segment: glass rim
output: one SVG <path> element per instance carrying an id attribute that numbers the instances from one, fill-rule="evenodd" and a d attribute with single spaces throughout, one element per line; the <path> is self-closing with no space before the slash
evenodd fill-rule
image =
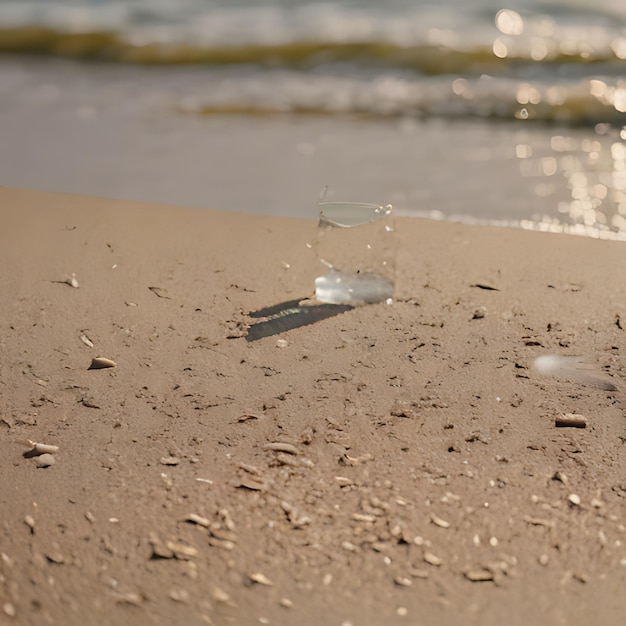
<path id="1" fill-rule="evenodd" d="M 374 222 L 393 213 L 391 204 L 385 205 L 373 203 L 357 202 L 335 202 L 325 201 L 317 203 L 320 210 L 319 220 L 321 225 L 348 228 Z M 337 215 L 329 215 L 328 207 L 335 207 L 338 211 Z M 365 215 L 354 212 L 360 209 L 364 210 Z"/>
<path id="2" fill-rule="evenodd" d="M 384 205 L 377 203 L 373 203 L 354 201 L 325 201 L 327 200 L 318 202 L 318 206 L 334 205 L 345 206 L 361 206 L 371 208 L 384 208 Z"/>

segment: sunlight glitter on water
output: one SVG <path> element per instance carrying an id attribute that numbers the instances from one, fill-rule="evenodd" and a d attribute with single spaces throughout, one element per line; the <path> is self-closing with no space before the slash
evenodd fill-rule
<path id="1" fill-rule="evenodd" d="M 588 138 L 580 140 L 561 135 L 553 135 L 550 144 L 555 156 L 533 157 L 532 146 L 517 144 L 516 155 L 520 161 L 520 172 L 521 176 L 545 179 L 535 185 L 536 196 L 545 198 L 555 194 L 556 184 L 549 182 L 555 178 L 566 181 L 568 199 L 558 201 L 557 210 L 562 217 L 536 215 L 532 221 L 522 221 L 520 225 L 524 228 L 553 232 L 563 232 L 601 238 L 626 240 L 626 146 L 619 141 L 600 141 L 600 135 L 611 131 L 602 127 L 597 139 Z"/>

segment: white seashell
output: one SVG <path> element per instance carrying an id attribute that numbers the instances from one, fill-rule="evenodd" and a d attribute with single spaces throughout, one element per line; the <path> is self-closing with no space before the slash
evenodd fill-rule
<path id="1" fill-rule="evenodd" d="M 447 521 L 440 518 L 434 514 L 431 514 L 431 519 L 432 523 L 439 527 L 444 528 L 449 528 L 451 524 Z"/>
<path id="2" fill-rule="evenodd" d="M 80 340 L 86 345 L 91 348 L 93 348 L 94 344 L 91 340 L 86 334 L 82 333 L 80 336 Z"/>
<path id="3" fill-rule="evenodd" d="M 93 369 L 98 369 L 111 368 L 116 366 L 116 362 L 110 359 L 103 357 L 94 357 L 88 369 L 92 370 Z"/>
<path id="4" fill-rule="evenodd" d="M 59 447 L 58 446 L 47 444 L 42 443 L 32 442 L 33 448 L 35 451 L 41 454 L 53 454 L 59 451 Z"/>
<path id="5" fill-rule="evenodd" d="M 250 580 L 258 584 L 268 586 L 272 586 L 273 582 L 263 574 L 259 572 L 253 573 L 249 575 Z"/>

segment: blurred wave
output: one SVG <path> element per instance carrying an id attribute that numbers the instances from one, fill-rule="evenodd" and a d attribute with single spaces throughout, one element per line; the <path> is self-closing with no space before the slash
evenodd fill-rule
<path id="1" fill-rule="evenodd" d="M 210 183 L 211 201 L 221 206 L 293 214 L 339 175 L 344 198 L 379 198 L 410 215 L 481 222 L 608 239 L 626 239 L 626 1 L 620 0 L 409 0 L 346 0 L 340 3 L 299 0 L 0 0 L 0 127 L 12 150 L 0 157 L 4 182 L 109 195 L 203 206 Z"/>
<path id="2" fill-rule="evenodd" d="M 247 2 L 107 0 L 87 2 L 0 2 L 0 54 L 42 55 L 93 61 L 140 65 L 196 65 L 214 69 L 229 68 L 234 79 L 213 85 L 210 94 L 185 103 L 188 112 L 267 114 L 271 113 L 362 114 L 377 116 L 427 115 L 505 119 L 515 118 L 570 125 L 626 125 L 626 4 L 610 0 L 598 0 L 592 9 L 578 0 L 518 0 L 513 8 L 502 9 L 494 0 L 479 0 L 470 6 L 458 0 L 444 0 L 440 5 L 393 0 L 383 8 L 367 0 L 345 4 L 298 2 Z"/>
<path id="3" fill-rule="evenodd" d="M 260 67 L 268 73 L 238 77 L 238 84 L 221 82 L 222 90 L 212 90 L 211 95 L 186 106 L 186 110 L 204 113 L 293 113 L 395 115 L 434 115 L 450 117 L 517 118 L 573 125 L 626 124 L 626 81 L 620 77 L 626 68 L 626 61 L 605 51 L 592 57 L 579 53 L 554 52 L 539 62 L 520 52 L 503 57 L 495 56 L 492 49 L 481 46 L 464 51 L 440 45 L 400 46 L 386 42 L 336 43 L 308 41 L 269 45 L 261 44 L 212 48 L 182 44 L 155 44 L 135 45 L 112 32 L 65 33 L 45 28 L 0 29 L 0 52 L 57 56 L 88 60 L 151 65 L 194 64 L 215 67 L 235 66 Z M 586 77 L 592 68 L 595 78 Z"/>

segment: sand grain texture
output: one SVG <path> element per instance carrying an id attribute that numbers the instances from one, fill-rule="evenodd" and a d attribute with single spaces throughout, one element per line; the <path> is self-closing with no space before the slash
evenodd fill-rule
<path id="1" fill-rule="evenodd" d="M 228 337 L 251 310 L 311 294 L 316 260 L 305 244 L 315 237 L 311 221 L 176 208 L 1 188 L 0 193 L 0 477 L 0 623 L 31 624 L 384 624 L 620 624 L 626 611 L 626 436 L 623 393 L 537 376 L 530 367 L 540 354 L 591 355 L 602 372 L 623 386 L 626 307 L 626 250 L 622 243 L 410 219 L 398 220 L 398 298 L 392 306 L 371 305 L 284 334 L 254 342 Z M 54 465 L 42 468 L 24 454 L 24 439 L 59 446 Z M 586 416 L 586 429 L 556 428 L 555 416 L 568 413 Z M 117 367 L 89 371 L 91 359 L 105 354 Z M 74 273 L 80 288 L 65 283 Z"/>

